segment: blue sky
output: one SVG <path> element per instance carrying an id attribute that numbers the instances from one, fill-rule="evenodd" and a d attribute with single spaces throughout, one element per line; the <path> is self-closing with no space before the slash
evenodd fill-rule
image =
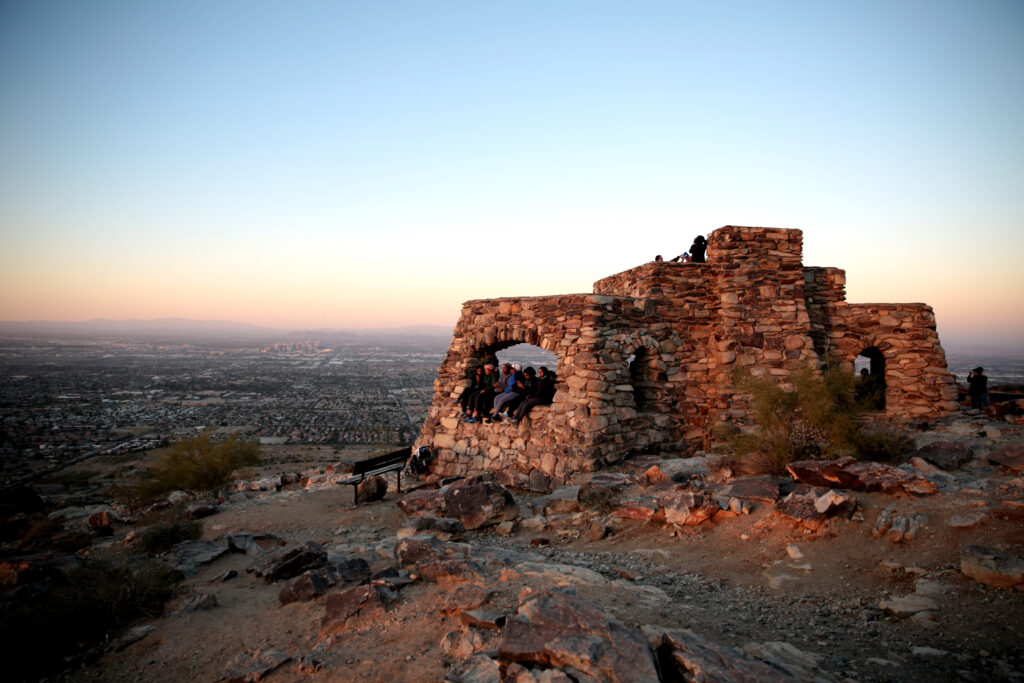
<path id="1" fill-rule="evenodd" d="M 694 235 L 728 224 L 803 228 L 806 264 L 845 267 L 850 301 L 925 301 L 935 307 L 942 339 L 1024 347 L 1024 191 L 1024 4 L 1018 2 L 518 3 L 7 2 L 0 11 L 0 320 L 185 316 L 272 324 L 349 327 L 454 322 L 464 299 L 589 291 L 594 280 L 688 246 Z"/>

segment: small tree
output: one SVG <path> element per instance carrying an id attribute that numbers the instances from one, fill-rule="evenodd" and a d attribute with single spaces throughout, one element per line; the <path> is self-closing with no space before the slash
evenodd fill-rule
<path id="1" fill-rule="evenodd" d="M 260 460 L 258 443 L 250 440 L 243 440 L 235 433 L 220 441 L 213 441 L 211 432 L 208 430 L 194 436 L 184 437 L 174 442 L 143 478 L 140 487 L 140 493 L 146 497 L 153 497 L 172 490 L 179 489 L 196 492 L 214 491 L 229 481 L 233 472 L 240 467 L 259 464 Z"/>
<path id="2" fill-rule="evenodd" d="M 737 374 L 734 381 L 749 395 L 754 425 L 750 430 L 720 431 L 733 450 L 734 459 L 763 472 L 781 473 L 789 462 L 800 459 L 824 459 L 857 453 L 859 408 L 854 398 L 855 381 L 853 373 L 836 364 L 817 374 L 809 365 L 791 375 L 792 389 L 787 389 L 771 378 Z"/>

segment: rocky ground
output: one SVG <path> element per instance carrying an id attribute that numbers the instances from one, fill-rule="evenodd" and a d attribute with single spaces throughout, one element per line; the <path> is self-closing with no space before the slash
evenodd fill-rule
<path id="1" fill-rule="evenodd" d="M 293 473 L 280 462 L 224 490 L 224 501 L 183 500 L 203 522 L 202 540 L 182 542 L 161 559 L 188 574 L 161 617 L 143 621 L 84 656 L 69 659 L 60 681 L 300 680 L 437 681 L 746 680 L 1024 680 L 1024 428 L 966 412 L 913 434 L 918 454 L 899 467 L 843 461 L 795 463 L 788 477 L 735 477 L 713 456 L 631 459 L 621 468 L 555 482 L 541 473 L 509 473 L 448 482 L 403 477 L 401 495 L 392 488 L 381 499 L 353 505 L 351 487 L 338 485 L 343 467 L 319 467 Z M 111 528 L 79 553 L 95 557 L 123 555 L 143 530 L 115 507 L 72 507 L 56 513 L 66 526 Z M 17 585 L 18 571 L 8 559 L 3 575 L 6 586 Z"/>

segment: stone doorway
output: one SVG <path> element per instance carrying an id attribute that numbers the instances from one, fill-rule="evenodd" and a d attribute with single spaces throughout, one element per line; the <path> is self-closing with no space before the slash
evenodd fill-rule
<path id="1" fill-rule="evenodd" d="M 657 403 L 662 382 L 660 380 L 662 374 L 658 365 L 658 357 L 645 347 L 641 347 L 628 357 L 629 380 L 632 387 L 634 406 L 637 412 L 642 413 L 653 411 Z"/>
<path id="2" fill-rule="evenodd" d="M 869 410 L 885 410 L 887 385 L 885 372 L 886 362 L 884 355 L 876 346 L 870 346 L 859 352 L 855 361 L 855 368 L 857 372 L 857 378 L 856 393 L 858 402 L 865 408 Z"/>

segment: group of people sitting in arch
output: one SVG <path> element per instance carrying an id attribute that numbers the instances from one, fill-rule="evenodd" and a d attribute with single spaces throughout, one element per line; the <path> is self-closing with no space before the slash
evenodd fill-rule
<path id="1" fill-rule="evenodd" d="M 669 262 L 682 262 L 705 263 L 706 259 L 707 239 L 702 235 L 695 236 L 695 238 L 688 251 L 685 251 L 681 254 L 669 260 Z M 655 257 L 656 262 L 664 262 L 664 258 L 660 254 Z"/>
<path id="2" fill-rule="evenodd" d="M 542 365 L 536 372 L 532 366 L 522 369 L 518 364 L 504 363 L 499 371 L 496 363 L 486 363 L 476 368 L 470 386 L 466 387 L 456 402 L 461 406 L 464 423 L 488 423 L 508 421 L 516 425 L 528 416 L 534 406 L 551 404 L 556 391 L 556 373 Z"/>

